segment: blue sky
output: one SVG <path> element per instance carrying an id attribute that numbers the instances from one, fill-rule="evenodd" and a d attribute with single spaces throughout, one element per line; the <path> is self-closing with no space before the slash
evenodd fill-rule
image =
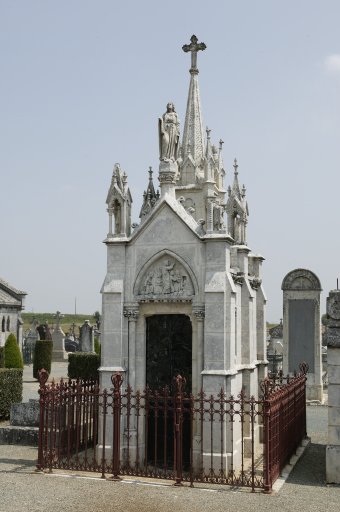
<path id="1" fill-rule="evenodd" d="M 156 1 L 20 0 L 0 0 L 0 7 L 0 171 L 1 175 L 0 228 L 0 276 L 28 293 L 26 311 L 73 311 L 76 296 L 78 312 L 91 313 L 100 307 L 101 299 L 99 291 L 106 271 L 106 249 L 102 242 L 109 230 L 105 202 L 114 163 L 119 162 L 127 174 L 133 198 L 133 220 L 137 222 L 149 165 L 158 173 L 157 119 L 164 111 L 168 100 L 174 101 L 183 127 L 189 79 L 190 57 L 180 50 L 194 32 L 208 47 L 198 55 L 199 77 L 204 123 L 210 127 L 213 143 L 223 138 L 227 185 L 232 180 L 233 158 L 239 159 L 239 180 L 246 185 L 249 207 L 248 242 L 252 250 L 264 256 L 263 278 L 268 300 L 268 320 L 277 321 L 282 315 L 281 282 L 286 273 L 297 267 L 309 268 L 319 276 L 324 290 L 322 310 L 325 310 L 325 297 L 339 276 L 340 104 L 340 43 L 339 34 L 340 2 L 327 0 L 243 1 L 174 1 L 167 3 Z"/>

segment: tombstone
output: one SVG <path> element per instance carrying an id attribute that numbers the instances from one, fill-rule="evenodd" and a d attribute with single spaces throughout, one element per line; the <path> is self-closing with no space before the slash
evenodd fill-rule
<path id="1" fill-rule="evenodd" d="M 326 477 L 327 483 L 333 483 L 340 484 L 340 289 L 330 291 L 327 301 L 327 314 L 329 321 L 326 333 L 327 342 L 328 378 L 328 444 L 326 450 Z"/>
<path id="2" fill-rule="evenodd" d="M 91 327 L 89 320 L 85 320 L 84 324 L 80 327 L 80 337 L 79 350 L 83 352 L 95 352 L 94 349 L 94 329 L 92 325 Z"/>
<path id="3" fill-rule="evenodd" d="M 23 348 L 22 352 L 23 352 L 24 363 L 26 364 L 30 364 L 32 363 L 34 351 L 36 340 L 40 339 L 40 336 L 38 330 L 38 321 L 35 319 L 33 319 L 32 323 L 27 335 L 26 335 L 24 339 Z"/>
<path id="4" fill-rule="evenodd" d="M 58 310 L 54 317 L 56 320 L 56 325 L 52 335 L 53 346 L 52 357 L 52 362 L 65 362 L 68 358 L 67 354 L 64 348 L 64 343 L 65 335 L 60 326 L 60 321 L 63 316 Z"/>
<path id="5" fill-rule="evenodd" d="M 305 269 L 295 269 L 287 274 L 282 282 L 283 298 L 283 373 L 292 373 L 299 368 L 300 362 L 306 362 L 309 367 L 307 378 L 306 396 L 307 400 L 323 401 L 321 346 L 320 296 L 321 286 L 319 279 L 313 272 Z"/>

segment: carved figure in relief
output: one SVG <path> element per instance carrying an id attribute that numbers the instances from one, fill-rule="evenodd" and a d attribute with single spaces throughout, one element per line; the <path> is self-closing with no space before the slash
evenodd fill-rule
<path id="1" fill-rule="evenodd" d="M 173 103 L 169 102 L 167 105 L 167 110 L 159 120 L 159 137 L 160 159 L 162 161 L 176 161 L 178 156 L 179 142 L 179 120 Z"/>
<path id="2" fill-rule="evenodd" d="M 157 268 L 155 272 L 154 283 L 154 293 L 157 294 L 161 294 L 163 291 L 163 275 L 162 270 L 161 268 Z"/>
<path id="3" fill-rule="evenodd" d="M 144 290 L 146 294 L 152 294 L 154 290 L 153 282 L 154 274 L 151 270 L 147 275 L 145 281 Z"/>
<path id="4" fill-rule="evenodd" d="M 172 292 L 176 293 L 177 295 L 181 290 L 181 286 L 182 278 L 180 272 L 177 270 L 171 270 L 170 274 L 171 288 Z"/>

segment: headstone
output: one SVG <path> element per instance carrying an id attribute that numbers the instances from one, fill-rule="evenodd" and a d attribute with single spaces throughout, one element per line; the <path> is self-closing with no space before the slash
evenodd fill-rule
<path id="1" fill-rule="evenodd" d="M 305 269 L 295 269 L 287 274 L 282 282 L 283 298 L 283 373 L 292 373 L 299 368 L 300 362 L 306 362 L 309 367 L 307 378 L 306 396 L 307 400 L 323 401 L 321 346 L 320 296 L 321 286 L 319 279 L 313 272 Z"/>
<path id="2" fill-rule="evenodd" d="M 56 321 L 56 325 L 52 335 L 53 346 L 52 357 L 52 362 L 64 362 L 68 357 L 66 352 L 64 348 L 64 343 L 65 335 L 60 326 L 60 321 L 63 316 L 58 310 L 55 316 Z"/>
<path id="3" fill-rule="evenodd" d="M 94 352 L 94 330 L 92 326 L 90 324 L 89 320 L 85 320 L 84 324 L 80 327 L 80 351 L 85 352 Z"/>
<path id="4" fill-rule="evenodd" d="M 327 341 L 328 379 L 328 444 L 326 450 L 326 477 L 327 483 L 333 483 L 340 484 L 340 289 L 330 291 L 327 301 L 327 313 L 329 320 L 326 333 Z"/>

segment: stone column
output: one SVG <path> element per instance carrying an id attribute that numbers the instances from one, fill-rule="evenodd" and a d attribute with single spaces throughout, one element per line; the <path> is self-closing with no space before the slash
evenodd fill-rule
<path id="1" fill-rule="evenodd" d="M 204 306 L 193 306 L 193 313 L 196 318 L 197 322 L 197 387 L 199 392 L 202 387 L 202 376 L 201 374 L 203 370 L 203 358 L 204 336 L 204 323 L 205 313 Z"/>
<path id="2" fill-rule="evenodd" d="M 123 312 L 124 316 L 128 319 L 128 376 L 127 374 L 128 383 L 132 388 L 135 393 L 136 377 L 136 324 L 138 319 L 139 313 L 139 305 L 126 305 Z"/>
<path id="3" fill-rule="evenodd" d="M 326 450 L 326 477 L 327 483 L 331 483 L 340 484 L 340 290 L 331 290 L 327 299 L 327 313 L 329 320 L 327 328 L 327 358 L 328 380 L 328 444 Z"/>
<path id="4" fill-rule="evenodd" d="M 109 231 L 107 235 L 108 239 L 109 238 L 113 237 L 113 229 L 112 220 L 113 212 L 113 208 L 108 208 L 107 211 L 109 215 Z"/>

